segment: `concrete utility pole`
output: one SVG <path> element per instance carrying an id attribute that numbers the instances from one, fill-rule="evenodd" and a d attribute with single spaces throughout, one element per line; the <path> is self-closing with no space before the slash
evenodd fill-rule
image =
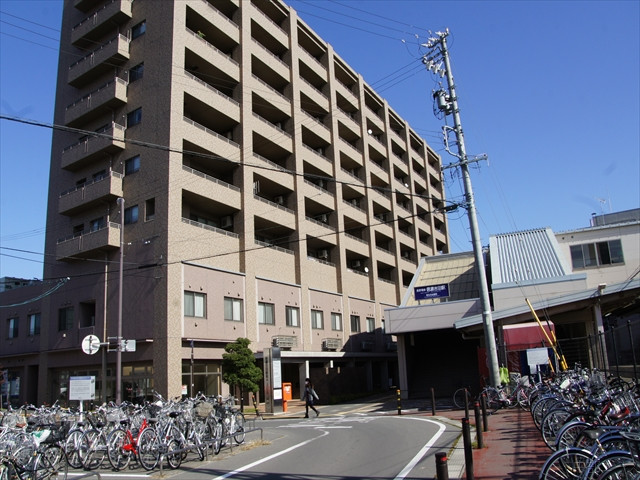
<path id="1" fill-rule="evenodd" d="M 125 203 L 124 198 L 121 197 L 117 199 L 120 206 L 120 241 L 119 264 L 119 279 L 118 302 L 117 337 L 116 364 L 116 384 L 115 388 L 116 404 L 120 406 L 122 399 L 122 394 L 121 390 L 122 384 L 122 348 L 121 344 L 122 338 L 123 306 L 123 277 L 124 243 L 124 207 Z"/>
<path id="2" fill-rule="evenodd" d="M 500 385 L 499 368 L 496 343 L 491 311 L 482 245 L 477 221 L 475 204 L 468 166 L 470 161 L 477 161 L 477 159 L 469 160 L 467 156 L 454 83 L 446 41 L 449 31 L 437 32 L 435 37 L 429 39 L 428 43 L 424 45 L 431 51 L 423 57 L 423 62 L 429 70 L 446 77 L 448 85 L 448 94 L 441 89 L 433 94 L 437 103 L 438 109 L 446 115 L 452 115 L 458 150 L 458 155 L 451 153 L 459 159 L 458 163 L 450 166 L 459 166 L 462 173 L 465 190 L 466 204 L 471 232 L 474 256 L 480 283 L 480 296 L 487 356 L 489 361 L 490 381 L 491 385 L 496 386 Z"/>

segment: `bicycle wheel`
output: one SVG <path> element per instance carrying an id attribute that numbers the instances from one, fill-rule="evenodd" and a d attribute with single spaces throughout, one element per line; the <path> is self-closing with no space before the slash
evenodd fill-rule
<path id="1" fill-rule="evenodd" d="M 180 467 L 183 457 L 180 451 L 182 448 L 180 441 L 174 438 L 168 439 L 166 458 L 168 466 L 173 469 L 176 469 Z M 176 452 L 178 453 L 171 453 Z"/>
<path id="2" fill-rule="evenodd" d="M 583 430 L 590 427 L 591 423 L 573 420 L 575 421 L 570 421 L 563 426 L 556 436 L 556 441 L 555 450 L 559 450 L 566 447 L 577 446 L 575 442 L 580 434 Z"/>
<path id="3" fill-rule="evenodd" d="M 153 428 L 146 428 L 140 434 L 138 438 L 138 458 L 142 467 L 146 470 L 153 470 L 157 465 L 159 461 L 160 455 L 159 443 L 157 435 Z"/>
<path id="4" fill-rule="evenodd" d="M 467 404 L 468 398 L 469 396 L 468 389 L 464 388 L 459 388 L 454 392 L 453 399 L 454 406 L 459 409 L 464 409 Z"/>
<path id="5" fill-rule="evenodd" d="M 636 480 L 640 479 L 640 467 L 636 465 L 632 462 L 628 463 L 624 463 L 613 467 L 605 473 L 599 477 L 599 480 Z"/>
<path id="6" fill-rule="evenodd" d="M 125 430 L 118 428 L 111 432 L 107 440 L 107 455 L 110 463 L 116 471 L 127 468 L 130 463 L 133 452 L 133 445 L 129 443 L 127 432 Z"/>
<path id="7" fill-rule="evenodd" d="M 233 415 L 232 425 L 234 426 L 233 436 L 236 443 L 239 444 L 243 443 L 245 439 L 245 419 L 244 415 L 240 412 L 235 412 Z"/>
<path id="8" fill-rule="evenodd" d="M 102 433 L 96 429 L 92 429 L 85 432 L 81 440 L 80 451 L 80 456 L 83 468 L 89 470 L 95 470 L 101 466 L 105 458 L 107 451 L 107 446 L 106 439 Z"/>
<path id="9" fill-rule="evenodd" d="M 67 463 L 66 456 L 62 447 L 56 444 L 48 445 L 37 454 L 34 464 L 34 478 L 37 480 L 45 480 L 53 476 L 58 476 L 59 472 L 64 472 L 67 467 Z"/>
<path id="10" fill-rule="evenodd" d="M 204 440 L 208 437 L 207 430 L 207 426 L 204 422 L 200 421 L 196 421 L 193 425 L 193 430 L 192 434 L 193 442 L 196 448 L 197 453 L 200 460 L 204 460 L 208 447 Z"/>
<path id="11" fill-rule="evenodd" d="M 605 453 L 592 461 L 586 470 L 582 478 L 585 480 L 599 480 L 601 476 L 610 471 L 613 467 L 627 464 L 633 462 L 633 457 L 629 452 L 620 450 L 613 450 Z"/>
<path id="12" fill-rule="evenodd" d="M 545 443 L 551 450 L 555 450 L 557 434 L 564 425 L 566 420 L 570 416 L 571 411 L 565 408 L 559 408 L 550 411 L 545 415 L 541 423 L 541 432 Z"/>
<path id="13" fill-rule="evenodd" d="M 590 451 L 573 447 L 571 447 L 553 453 L 547 460 L 544 465 L 539 476 L 539 480 L 576 480 L 580 479 L 582 474 L 595 456 Z"/>
<path id="14" fill-rule="evenodd" d="M 211 426 L 211 433 L 213 442 L 212 445 L 213 450 L 216 455 L 220 452 L 222 445 L 222 440 L 224 429 L 222 423 L 219 421 L 215 421 Z"/>
<path id="15" fill-rule="evenodd" d="M 71 468 L 78 469 L 82 468 L 82 461 L 80 457 L 80 442 L 85 431 L 78 429 L 76 429 L 69 432 L 64 444 L 64 448 L 66 453 L 68 463 Z"/>
<path id="16" fill-rule="evenodd" d="M 494 410 L 498 410 L 502 405 L 500 398 L 500 394 L 499 390 L 494 387 L 486 387 L 482 392 L 486 397 L 486 402 L 487 408 Z"/>

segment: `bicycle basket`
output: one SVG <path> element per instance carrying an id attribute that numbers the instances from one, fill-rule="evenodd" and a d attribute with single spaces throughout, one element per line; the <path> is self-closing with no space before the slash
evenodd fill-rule
<path id="1" fill-rule="evenodd" d="M 213 410 L 213 404 L 209 402 L 202 402 L 197 405 L 196 404 L 195 411 L 196 415 L 200 418 L 207 418 Z"/>

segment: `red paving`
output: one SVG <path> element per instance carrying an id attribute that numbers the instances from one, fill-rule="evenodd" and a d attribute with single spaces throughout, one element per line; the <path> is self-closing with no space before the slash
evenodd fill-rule
<path id="1" fill-rule="evenodd" d="M 552 452 L 543 441 L 540 433 L 533 421 L 530 412 L 517 408 L 505 410 L 501 410 L 488 417 L 488 431 L 483 432 L 484 449 L 473 449 L 474 480 L 533 480 L 537 479 L 543 465 Z M 464 412 L 438 412 L 438 415 L 460 420 L 464 416 Z M 470 424 L 475 424 L 475 419 L 472 410 Z"/>

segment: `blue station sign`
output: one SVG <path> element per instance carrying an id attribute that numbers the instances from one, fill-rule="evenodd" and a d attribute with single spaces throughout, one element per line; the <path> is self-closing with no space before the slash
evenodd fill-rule
<path id="1" fill-rule="evenodd" d="M 444 298 L 449 297 L 449 284 L 439 284 L 435 285 L 414 287 L 414 299 L 419 300 L 437 298 Z"/>

